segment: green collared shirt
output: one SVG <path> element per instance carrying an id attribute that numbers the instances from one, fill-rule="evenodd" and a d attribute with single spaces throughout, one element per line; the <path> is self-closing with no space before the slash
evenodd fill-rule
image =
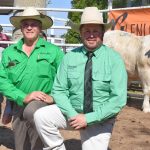
<path id="1" fill-rule="evenodd" d="M 63 53 L 60 49 L 60 48 L 46 41 L 41 38 L 39 38 L 34 49 L 30 55 L 29 57 L 26 55 L 22 49 L 23 43 L 23 39 L 22 39 L 16 44 L 12 45 L 4 50 L 2 56 L 2 60 L 0 66 L 0 92 L 1 92 L 10 99 L 11 99 L 21 106 L 23 105 L 23 101 L 27 94 L 28 94 L 34 91 L 42 91 L 48 94 L 50 94 L 54 79 L 55 75 L 56 75 L 57 69 L 61 61 L 64 54 Z"/>
<path id="2" fill-rule="evenodd" d="M 111 49 L 104 45 L 103 45 L 98 49 L 96 49 L 92 58 L 93 64 L 92 80 L 93 84 L 93 112 L 85 114 L 88 125 L 94 123 L 103 121 L 116 115 L 122 108 L 126 104 L 127 96 L 127 75 L 124 63 L 120 55 L 115 51 Z M 64 115 L 68 118 L 75 116 L 79 113 L 83 113 L 84 88 L 84 73 L 85 65 L 87 60 L 86 51 L 84 47 L 80 47 L 66 54 L 60 66 L 56 77 L 54 83 L 52 91 L 52 95 L 55 101 L 62 111 Z"/>

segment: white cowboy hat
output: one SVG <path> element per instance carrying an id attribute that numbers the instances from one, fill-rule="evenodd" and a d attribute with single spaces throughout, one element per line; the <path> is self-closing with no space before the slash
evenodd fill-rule
<path id="1" fill-rule="evenodd" d="M 67 25 L 71 26 L 71 28 L 77 32 L 81 31 L 80 30 L 81 25 L 88 24 L 97 24 L 104 25 L 105 30 L 109 29 L 110 28 L 112 24 L 111 22 L 109 23 L 104 23 L 103 20 L 102 13 L 100 13 L 97 7 L 86 7 L 83 12 L 81 17 L 81 21 L 80 24 L 73 23 L 70 19 L 67 24 Z"/>
<path id="2" fill-rule="evenodd" d="M 27 19 L 34 19 L 40 21 L 42 24 L 42 30 L 50 28 L 53 24 L 53 21 L 50 17 L 43 14 L 39 12 L 33 7 L 27 7 L 22 13 L 20 16 L 11 16 L 10 19 L 11 24 L 15 27 L 15 28 L 20 29 L 21 21 Z"/>

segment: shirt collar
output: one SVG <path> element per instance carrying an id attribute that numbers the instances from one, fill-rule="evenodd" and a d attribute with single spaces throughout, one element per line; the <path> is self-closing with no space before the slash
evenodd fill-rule
<path id="1" fill-rule="evenodd" d="M 35 46 L 35 48 L 38 48 L 42 46 L 45 46 L 45 42 L 46 42 L 44 39 L 39 37 L 39 38 Z M 15 46 L 16 49 L 22 51 L 22 47 L 24 42 L 24 38 L 22 38 L 22 40 L 21 38 Z"/>
<path id="2" fill-rule="evenodd" d="M 38 48 L 46 45 L 45 44 L 47 41 L 44 39 L 40 37 L 39 38 L 37 42 L 35 47 Z"/>
<path id="3" fill-rule="evenodd" d="M 103 50 L 104 45 L 103 44 L 98 48 L 93 51 L 95 52 L 93 52 L 95 57 L 99 57 L 98 56 Z M 87 51 L 87 49 L 83 46 L 82 45 L 81 49 L 84 55 L 86 55 Z"/>

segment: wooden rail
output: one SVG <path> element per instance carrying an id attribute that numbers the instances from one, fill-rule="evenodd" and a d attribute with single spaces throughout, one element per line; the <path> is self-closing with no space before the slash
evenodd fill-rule
<path id="1" fill-rule="evenodd" d="M 142 100 L 144 96 L 142 88 L 140 81 L 132 81 L 130 85 L 128 87 L 128 98 L 140 98 L 141 99 L 142 97 Z"/>

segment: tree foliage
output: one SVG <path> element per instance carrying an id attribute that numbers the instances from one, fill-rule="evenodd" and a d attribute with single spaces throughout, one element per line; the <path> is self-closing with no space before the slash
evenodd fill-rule
<path id="1" fill-rule="evenodd" d="M 100 9 L 107 9 L 108 6 L 107 1 L 108 0 L 72 0 L 71 2 L 73 10 L 74 9 L 84 9 L 86 7 L 96 6 L 97 7 Z M 72 30 L 69 30 L 65 36 L 66 42 L 67 43 L 80 43 L 80 38 L 79 34 L 75 32 L 71 29 Z M 74 22 L 76 23 L 80 23 L 81 15 L 81 13 L 79 12 L 69 12 L 68 14 L 68 18 Z"/>
<path id="2" fill-rule="evenodd" d="M 113 0 L 113 7 L 116 8 L 125 8 L 123 7 L 127 6 L 127 0 L 121 1 L 123 0 Z"/>

